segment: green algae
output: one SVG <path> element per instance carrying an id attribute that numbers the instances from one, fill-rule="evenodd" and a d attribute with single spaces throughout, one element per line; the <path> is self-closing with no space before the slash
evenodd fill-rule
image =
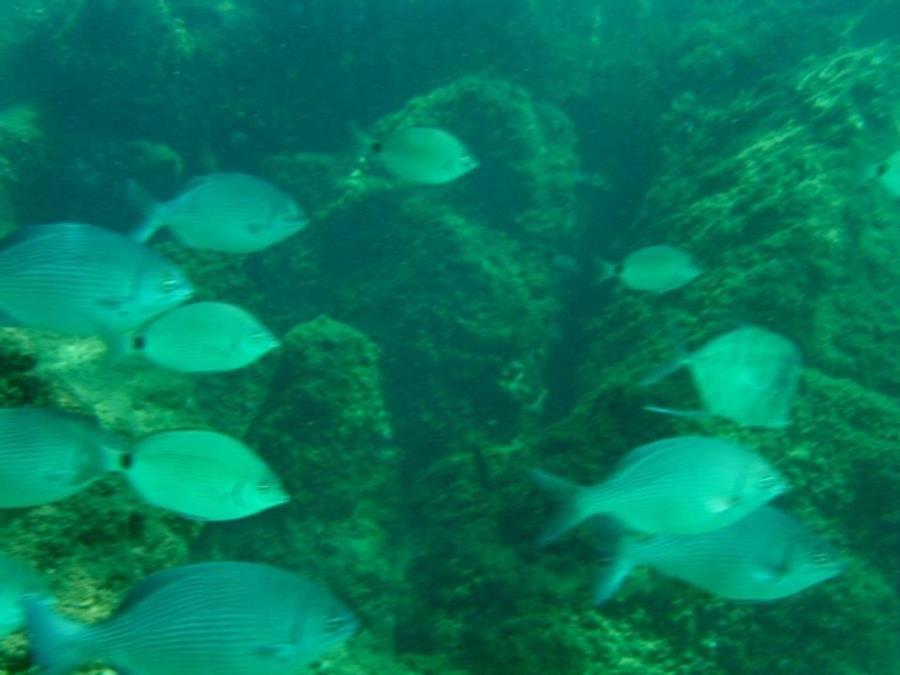
<path id="1" fill-rule="evenodd" d="M 82 2 L 37 43 L 48 49 L 38 64 L 77 92 L 62 88 L 0 116 L 0 172 L 19 221 L 44 216 L 48 176 L 70 155 L 110 169 L 91 189 L 100 196 L 118 172 L 170 191 L 190 174 L 243 160 L 294 193 L 314 216 L 310 230 L 260 255 L 232 257 L 185 250 L 163 239 L 156 246 L 185 265 L 203 297 L 242 303 L 286 334 L 284 350 L 243 373 L 194 380 L 122 365 L 111 374 L 63 341 L 13 331 L 0 343 L 0 392 L 8 405 L 39 403 L 92 411 L 113 428 L 132 433 L 197 424 L 244 436 L 284 476 L 295 497 L 291 505 L 243 523 L 203 527 L 140 505 L 116 480 L 105 481 L 66 503 L 1 516 L 5 547 L 50 573 L 65 610 L 92 621 L 108 613 L 126 588 L 146 573 L 200 557 L 238 556 L 283 564 L 324 579 L 360 611 L 367 630 L 319 666 L 325 672 L 496 673 L 892 673 L 897 650 L 898 484 L 897 245 L 897 205 L 858 176 L 875 148 L 900 141 L 891 114 L 899 97 L 895 48 L 843 42 L 841 21 L 818 15 L 811 27 L 798 3 L 698 3 L 696 13 L 669 36 L 651 3 L 621 3 L 617 13 L 577 7 L 567 14 L 541 3 L 524 3 L 500 31 L 522 49 L 494 60 L 496 41 L 466 26 L 435 73 L 417 74 L 371 126 L 373 134 L 412 123 L 446 126 L 472 146 L 483 167 L 458 184 L 427 192 L 398 184 L 359 158 L 348 133 L 307 151 L 282 142 L 308 111 L 301 96 L 286 96 L 279 82 L 304 91 L 304 47 L 280 38 L 291 34 L 232 2 Z M 842 547 L 851 564 L 845 575 L 786 603 L 736 607 L 649 574 L 636 574 L 602 612 L 587 606 L 596 553 L 580 534 L 542 552 L 532 546 L 544 516 L 540 498 L 527 481 L 527 469 L 538 464 L 571 476 L 602 476 L 625 450 L 660 436 L 699 430 L 751 443 L 778 463 L 796 488 L 784 503 Z M 748 432 L 721 420 L 685 421 L 650 415 L 640 406 L 694 396 L 686 376 L 645 392 L 635 383 L 671 355 L 673 331 L 692 346 L 744 320 L 759 323 L 799 341 L 808 365 L 792 428 L 782 432 Z M 664 303 L 614 287 L 579 289 L 588 300 L 569 321 L 585 348 L 569 382 L 544 370 L 552 352 L 569 350 L 576 338 L 554 335 L 562 309 L 552 264 L 557 254 L 605 255 L 665 241 L 686 247 L 708 272 Z M 583 196 L 581 166 L 609 168 L 611 191 L 643 191 L 595 140 L 600 126 L 637 145 L 631 160 L 655 157 L 641 175 L 648 189 L 632 225 L 617 211 L 613 229 L 597 225 L 597 195 Z M 342 45 L 331 78 L 367 71 L 371 50 Z M 5 642 L 0 671 L 25 672 L 24 642 L 18 635 Z M 416 46 L 394 38 L 378 57 L 379 65 L 408 63 Z M 575 404 L 550 424 L 542 411 L 563 387 Z M 261 139 L 259 151 L 241 150 L 221 128 Z M 122 27 L 105 52 L 93 48 L 109 26 Z M 211 71 L 233 86 L 211 88 L 204 80 Z M 660 42 L 636 55 L 634 44 Z"/>

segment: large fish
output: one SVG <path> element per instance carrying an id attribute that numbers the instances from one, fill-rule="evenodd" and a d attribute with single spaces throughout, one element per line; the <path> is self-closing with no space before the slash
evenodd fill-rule
<path id="1" fill-rule="evenodd" d="M 154 433 L 139 441 L 130 452 L 122 456 L 122 468 L 128 481 L 141 497 L 152 504 L 198 520 L 228 520 L 242 518 L 290 501 L 279 480 L 266 463 L 244 444 L 224 434 L 203 430 L 175 430 Z"/>
<path id="2" fill-rule="evenodd" d="M 589 517 L 601 514 L 609 515 L 636 531 L 648 533 L 690 534 L 721 528 L 740 519 L 787 490 L 787 484 L 781 474 L 756 452 L 721 439 L 697 436 L 684 436 L 664 439 L 637 448 L 626 454 L 606 481 L 590 487 L 581 487 L 539 470 L 532 472 L 536 483 L 561 502 L 561 508 L 539 540 L 541 544 L 547 544 Z"/>
<path id="3" fill-rule="evenodd" d="M 132 197 L 147 214 L 145 220 L 132 236 L 139 241 L 148 241 L 160 228 L 168 227 L 180 242 L 192 248 L 231 253 L 248 253 L 267 248 L 304 229 L 309 223 L 303 211 L 293 198 L 271 183 L 251 175 L 239 173 L 216 173 L 199 177 L 190 182 L 181 193 L 169 202 L 157 203 L 136 184 L 131 184 Z"/>
<path id="4" fill-rule="evenodd" d="M 27 632 L 34 660 L 41 666 L 43 675 L 64 675 L 89 662 L 103 662 L 131 675 L 290 675 L 352 635 L 359 626 L 354 614 L 326 589 L 291 572 L 264 564 L 237 562 L 215 562 L 179 567 L 154 574 L 135 585 L 112 618 L 91 626 L 78 624 L 55 613 L 49 601 L 34 595 L 24 596 Z"/>
<path id="5" fill-rule="evenodd" d="M 745 426 L 756 427 L 781 428 L 789 425 L 791 409 L 798 385 L 802 366 L 801 355 L 796 346 L 786 337 L 758 327 L 747 326 L 716 337 L 693 353 L 681 356 L 644 378 L 640 384 L 647 386 L 655 383 L 685 365 L 689 368 L 703 405 L 703 411 L 678 410 L 657 406 L 648 406 L 647 410 L 682 416 L 717 415 Z"/>
<path id="6" fill-rule="evenodd" d="M 133 341 L 133 348 L 148 360 L 162 367 L 183 372 L 219 372 L 235 370 L 251 364 L 279 345 L 279 340 L 253 316 L 238 306 L 217 302 L 198 302 L 178 307 L 156 318 L 138 332 Z"/>
<path id="7" fill-rule="evenodd" d="M 94 418 L 51 409 L 23 407 L 0 409 L 0 508 L 18 508 L 50 503 L 64 499 L 84 489 L 107 471 L 124 447 L 124 440 L 101 428 Z"/>
<path id="8" fill-rule="evenodd" d="M 95 226 L 77 223 L 58 223 L 24 228 L 10 238 L 0 250 L 0 312 L 8 323 L 46 329 L 81 336 L 97 335 L 109 339 L 133 330 L 155 316 L 186 301 L 194 293 L 191 284 L 179 268 L 153 250 L 117 233 Z"/>
<path id="9" fill-rule="evenodd" d="M 611 597 L 633 568 L 646 565 L 661 573 L 687 582 L 722 598 L 749 601 L 766 601 L 787 597 L 841 573 L 843 564 L 833 547 L 792 516 L 770 506 L 764 506 L 727 527 L 695 535 L 657 535 L 644 540 L 625 537 L 620 540 L 617 552 L 601 572 L 594 593 L 594 601 L 600 605 Z"/>

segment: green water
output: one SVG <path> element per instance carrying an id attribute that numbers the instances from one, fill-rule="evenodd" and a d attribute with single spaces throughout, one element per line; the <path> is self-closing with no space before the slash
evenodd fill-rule
<path id="1" fill-rule="evenodd" d="M 53 406 L 94 414 L 109 429 L 132 436 L 172 428 L 207 427 L 244 439 L 279 473 L 292 502 L 243 520 L 203 525 L 143 503 L 113 475 L 62 503 L 0 512 L 1 549 L 45 572 L 64 613 L 90 623 L 110 615 L 127 589 L 151 572 L 190 562 L 230 558 L 273 563 L 320 580 L 356 610 L 363 630 L 309 669 L 333 674 L 893 675 L 900 668 L 900 202 L 870 173 L 900 146 L 900 13 L 894 0 L 714 0 L 3 0 L 0 21 L 0 226 L 79 220 L 126 232 L 141 220 L 127 197 L 126 182 L 134 179 L 162 198 L 174 196 L 193 175 L 237 170 L 266 178 L 290 193 L 310 215 L 310 228 L 268 249 L 244 256 L 190 250 L 163 233 L 151 245 L 183 266 L 203 298 L 246 306 L 283 339 L 282 348 L 240 371 L 193 377 L 127 361 L 108 362 L 91 341 L 15 328 L 0 329 L 0 403 Z M 754 447 L 784 473 L 793 489 L 777 501 L 837 547 L 848 562 L 843 574 L 785 600 L 757 604 L 725 601 L 653 572 L 638 571 L 602 609 L 589 604 L 599 554 L 581 529 L 545 550 L 534 545 L 551 508 L 528 478 L 536 465 L 587 483 L 599 481 L 629 448 L 679 433 L 717 436 Z M 717 417 L 680 418 L 647 413 L 645 405 L 698 408 L 697 395 L 685 371 L 647 389 L 637 383 L 682 343 L 689 350 L 746 323 L 787 335 L 803 354 L 804 370 L 788 428 L 750 429 Z M 377 135 L 411 124 L 452 130 L 480 160 L 478 169 L 444 186 L 409 185 L 362 158 L 353 127 Z M 602 264 L 654 243 L 689 250 L 705 272 L 686 287 L 656 297 L 602 279 Z M 26 639 L 18 632 L 0 642 L 0 673 L 29 673 Z"/>

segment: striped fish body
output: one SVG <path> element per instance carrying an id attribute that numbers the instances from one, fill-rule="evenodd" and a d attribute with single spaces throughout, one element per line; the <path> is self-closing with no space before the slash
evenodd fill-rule
<path id="1" fill-rule="evenodd" d="M 76 335 L 112 336 L 133 330 L 154 316 L 187 300 L 193 292 L 190 282 L 175 265 L 152 250 L 116 233 L 95 226 L 77 223 L 58 223 L 25 228 L 14 236 L 0 252 L 0 308 L 14 323 Z"/>
<path id="2" fill-rule="evenodd" d="M 220 433 L 203 430 L 176 430 L 153 434 L 139 441 L 127 457 L 125 475 L 131 485 L 142 498 L 153 505 L 199 520 L 230 520 L 245 517 L 287 502 L 288 498 L 275 474 L 251 449 L 235 439 Z"/>
<path id="3" fill-rule="evenodd" d="M 779 473 L 758 453 L 720 439 L 697 436 L 684 436 L 660 440 L 635 449 L 626 455 L 606 482 L 584 489 L 578 497 L 585 516 L 603 513 L 613 516 L 632 529 L 647 533 L 693 534 L 723 527 L 737 521 L 785 491 L 786 483 Z"/>
<path id="4" fill-rule="evenodd" d="M 660 535 L 641 542 L 633 542 L 626 549 L 634 565 L 647 565 L 668 576 L 680 579 L 723 598 L 751 601 L 773 600 L 792 595 L 838 574 L 843 566 L 833 548 L 792 516 L 766 505 L 729 527 L 697 535 L 681 536 Z"/>
<path id="5" fill-rule="evenodd" d="M 235 370 L 251 364 L 279 345 L 279 341 L 257 319 L 241 308 L 227 303 L 201 302 L 178 307 L 155 319 L 141 330 L 135 341 L 139 352 L 148 360 L 162 367 L 182 372 L 221 372 Z"/>
<path id="6" fill-rule="evenodd" d="M 129 593 L 116 615 L 104 623 L 84 628 L 59 619 L 49 607 L 32 599 L 26 601 L 27 628 L 36 659 L 48 673 L 64 673 L 88 661 L 101 661 L 133 675 L 196 675 L 203 672 L 218 675 L 289 675 L 354 633 L 358 624 L 352 613 L 325 588 L 287 571 L 263 564 L 235 562 L 216 562 L 181 567 L 151 575 Z"/>
<path id="7" fill-rule="evenodd" d="M 188 247 L 231 253 L 248 253 L 266 248 L 304 229 L 308 222 L 302 210 L 291 197 L 272 184 L 250 175 L 238 173 L 217 173 L 200 177 L 191 182 L 179 196 L 169 202 L 161 204 L 149 215 L 150 223 L 143 229 L 148 232 L 167 226 L 178 240 Z"/>
<path id="8" fill-rule="evenodd" d="M 113 455 L 121 449 L 122 441 L 102 428 L 91 418 L 51 409 L 35 408 L 0 408 L 0 508 L 17 508 L 49 503 L 64 499 L 82 490 L 103 474 L 111 464 Z"/>

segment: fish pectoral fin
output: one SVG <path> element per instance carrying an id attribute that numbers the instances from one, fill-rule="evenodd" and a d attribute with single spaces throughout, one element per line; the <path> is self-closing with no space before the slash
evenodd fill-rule
<path id="1" fill-rule="evenodd" d="M 708 499 L 706 504 L 707 508 L 710 513 L 723 513 L 737 506 L 740 502 L 740 498 L 736 496 L 718 496 Z"/>
<path id="2" fill-rule="evenodd" d="M 777 583 L 787 575 L 789 571 L 788 567 L 785 565 L 768 565 L 760 567 L 753 572 L 753 577 L 758 581 L 768 583 Z"/>
<path id="3" fill-rule="evenodd" d="M 119 310 L 126 304 L 126 298 L 118 297 L 110 297 L 108 298 L 99 298 L 96 300 L 96 304 L 106 309 Z"/>
<path id="4" fill-rule="evenodd" d="M 296 645 L 288 643 L 274 643 L 262 645 L 256 648 L 255 652 L 258 656 L 277 661 L 286 661 L 293 656 L 296 651 Z"/>

